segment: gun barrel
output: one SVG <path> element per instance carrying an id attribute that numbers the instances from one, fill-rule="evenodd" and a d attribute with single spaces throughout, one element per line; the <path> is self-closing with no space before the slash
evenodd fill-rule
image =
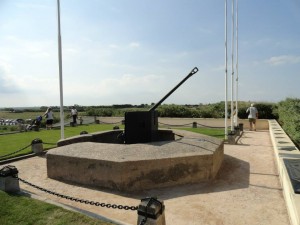
<path id="1" fill-rule="evenodd" d="M 167 98 L 180 86 L 189 78 L 193 75 L 199 71 L 197 67 L 194 67 L 192 71 L 179 83 L 168 93 L 157 103 L 152 107 L 151 107 L 149 111 L 153 111 L 154 110 Z"/>

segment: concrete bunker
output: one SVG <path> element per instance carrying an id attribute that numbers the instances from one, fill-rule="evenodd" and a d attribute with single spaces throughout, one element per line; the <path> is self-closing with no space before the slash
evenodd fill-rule
<path id="1" fill-rule="evenodd" d="M 134 191 L 179 185 L 210 180 L 215 177 L 222 163 L 224 154 L 224 142 L 216 138 L 187 131 L 158 129 L 158 116 L 155 110 L 160 104 L 191 76 L 198 72 L 198 68 L 196 66 L 187 76 L 164 97 L 148 111 L 127 112 L 125 115 L 125 130 L 116 130 L 91 134 L 85 134 L 59 141 L 58 148 L 48 151 L 47 156 L 47 169 L 48 177 L 68 182 L 74 182 L 79 184 L 124 191 Z"/>

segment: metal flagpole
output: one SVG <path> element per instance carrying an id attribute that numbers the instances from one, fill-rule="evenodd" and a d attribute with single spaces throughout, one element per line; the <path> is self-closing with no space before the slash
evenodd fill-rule
<path id="1" fill-rule="evenodd" d="M 61 40 L 60 21 L 60 2 L 61 1 L 57 0 L 57 10 L 58 28 L 58 49 L 59 67 L 59 75 L 60 93 L 60 116 L 61 134 L 61 139 L 64 139 L 64 117 L 63 98 L 63 89 L 62 70 L 62 53 Z"/>
<path id="2" fill-rule="evenodd" d="M 238 118 L 238 82 L 239 78 L 238 69 L 238 0 L 236 0 L 236 106 L 235 104 L 236 108 L 236 114 L 235 112 L 236 119 L 236 125 L 237 127 L 239 123 Z"/>
<path id="3" fill-rule="evenodd" d="M 225 139 L 227 139 L 228 135 L 227 125 L 228 111 L 228 98 L 227 94 L 228 94 L 227 88 L 228 84 L 227 62 L 228 58 L 227 47 L 227 0 L 225 0 L 225 121 Z"/>
<path id="4" fill-rule="evenodd" d="M 232 28 L 231 52 L 231 85 L 231 131 L 234 131 L 233 120 L 234 100 L 233 102 L 234 92 L 233 94 L 234 86 L 234 0 L 232 0 L 232 24 L 231 28 Z"/>

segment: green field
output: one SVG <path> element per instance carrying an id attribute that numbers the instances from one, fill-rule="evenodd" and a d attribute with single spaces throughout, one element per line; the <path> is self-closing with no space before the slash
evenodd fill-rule
<path id="1" fill-rule="evenodd" d="M 32 141 L 36 139 L 40 139 L 44 142 L 43 146 L 45 150 L 51 148 L 56 147 L 56 143 L 61 139 L 61 129 L 43 130 L 42 129 L 39 131 L 31 131 L 5 135 L 0 135 L 0 157 L 7 154 L 14 152 L 23 148 L 31 144 Z M 90 133 L 108 130 L 112 130 L 114 125 L 104 124 L 91 124 L 87 125 L 81 125 L 74 127 L 65 127 L 64 134 L 65 138 L 71 137 L 73 136 L 80 135 L 80 132 L 85 131 Z M 32 152 L 30 145 L 29 147 L 13 155 L 6 157 L 0 159 L 1 160 L 27 154 Z M 124 127 L 118 126 L 122 129 Z"/>
<path id="2" fill-rule="evenodd" d="M 18 119 L 18 118 L 26 120 L 24 119 L 33 119 L 40 115 L 42 115 L 46 112 L 36 111 L 38 112 L 28 112 L 16 113 L 5 111 L 0 111 L 0 118 L 11 119 Z M 57 113 L 57 116 L 59 116 L 59 113 Z"/>
<path id="3" fill-rule="evenodd" d="M 97 225 L 107 225 L 112 223 L 105 222 L 97 219 L 91 218 L 82 214 L 73 212 L 54 205 L 43 202 L 27 197 L 15 194 L 10 194 L 0 191 L 0 198 L 1 202 L 0 207 L 0 225 L 29 225 L 33 224 L 38 225 Z"/>

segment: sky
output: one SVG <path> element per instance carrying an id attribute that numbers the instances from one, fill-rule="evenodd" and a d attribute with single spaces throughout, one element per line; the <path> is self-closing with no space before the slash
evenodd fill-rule
<path id="1" fill-rule="evenodd" d="M 196 67 L 200 70 L 178 88 L 163 104 L 204 104 L 225 101 L 225 54 L 225 1 L 217 0 L 109 0 L 60 0 L 60 14 L 62 53 L 63 104 L 67 106 L 74 105 L 150 104 L 158 102 Z M 237 30 L 232 24 L 232 0 L 227 0 L 227 93 L 228 101 L 235 100 L 257 102 L 277 102 L 289 98 L 300 98 L 300 0 L 238 0 L 238 33 L 232 39 L 232 32 Z M 57 0 L 0 0 L 0 107 L 60 106 L 60 96 L 58 43 Z M 238 54 L 236 54 L 236 40 L 238 40 Z"/>

